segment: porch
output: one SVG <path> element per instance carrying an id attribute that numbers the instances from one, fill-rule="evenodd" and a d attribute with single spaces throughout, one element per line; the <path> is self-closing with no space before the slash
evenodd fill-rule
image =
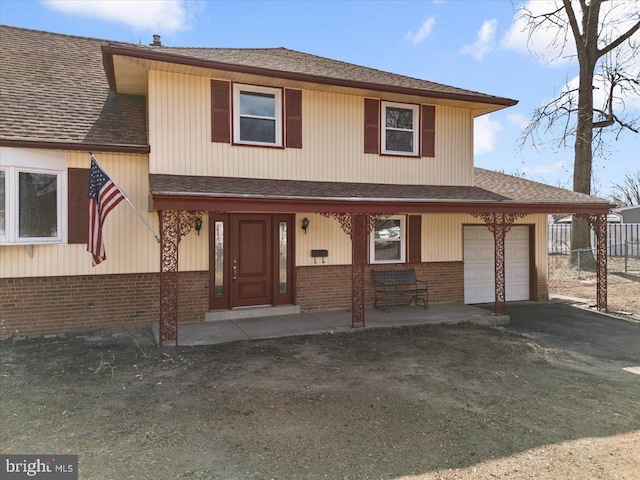
<path id="1" fill-rule="evenodd" d="M 529 215 L 572 211 L 595 229 L 598 240 L 597 256 L 598 272 L 598 308 L 606 311 L 606 215 L 611 205 L 606 201 L 476 168 L 475 186 L 380 184 L 151 174 L 149 178 L 154 208 L 158 211 L 161 240 L 160 281 L 160 342 L 178 343 L 178 253 L 180 240 L 195 227 L 198 232 L 206 215 L 209 240 L 209 310 L 226 309 L 254 305 L 283 305 L 297 303 L 295 267 L 306 266 L 297 252 L 312 252 L 325 252 L 326 235 L 312 244 L 304 244 L 300 237 L 307 234 L 308 218 L 298 217 L 312 214 L 334 220 L 349 238 L 350 247 L 345 248 L 331 265 L 350 265 L 350 327 L 365 327 L 365 316 L 369 326 L 378 326 L 365 315 L 367 270 L 371 256 L 371 235 L 379 220 L 397 216 L 405 218 L 406 229 L 400 224 L 400 238 L 390 259 L 380 263 L 424 264 L 429 252 L 433 252 L 433 235 L 442 234 L 438 239 L 443 250 L 453 243 L 463 248 L 463 226 L 467 223 L 484 225 L 491 234 L 492 245 L 481 254 L 492 255 L 494 285 L 482 285 L 494 292 L 496 317 L 506 313 L 506 235 L 518 221 Z M 535 243 L 530 243 L 523 262 L 529 266 L 528 299 L 537 299 L 537 278 L 531 266 L 536 264 Z M 449 224 L 441 228 L 422 227 L 424 215 L 465 215 L 454 228 Z M 431 260 L 463 262 L 463 252 L 459 247 L 445 258 L 439 257 Z M 333 323 L 321 324 L 320 331 L 333 328 Z M 291 335 L 309 333 L 307 325 Z M 247 277 L 252 276 L 251 281 L 243 282 L 243 266 Z M 304 306 L 307 311 L 322 307 L 323 303 L 312 308 Z M 432 236 L 426 241 L 422 236 L 425 232 Z M 254 338 L 242 331 L 240 337 Z M 245 300 L 254 295 L 259 300 Z M 441 301 L 458 301 L 447 297 Z"/>
<path id="2" fill-rule="evenodd" d="M 237 341 L 317 334 L 330 334 L 344 332 L 355 332 L 373 328 L 389 328 L 414 325 L 428 325 L 467 323 L 487 325 L 501 325 L 509 323 L 510 317 L 506 315 L 496 315 L 490 310 L 471 305 L 457 304 L 434 304 L 427 310 L 414 306 L 394 307 L 387 313 L 375 308 L 366 310 L 366 328 L 352 328 L 352 315 L 350 310 L 325 311 L 261 317 L 252 316 L 245 318 L 179 324 L 178 346 L 212 345 Z M 159 325 L 152 327 L 156 343 L 160 346 Z"/>

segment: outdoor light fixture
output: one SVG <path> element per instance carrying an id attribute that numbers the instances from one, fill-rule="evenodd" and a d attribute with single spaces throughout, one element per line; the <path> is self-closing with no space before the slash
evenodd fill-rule
<path id="1" fill-rule="evenodd" d="M 195 228 L 198 236 L 200 235 L 200 231 L 202 228 L 203 221 L 202 218 L 198 217 L 195 222 Z"/>
<path id="2" fill-rule="evenodd" d="M 303 218 L 301 222 L 301 226 L 305 234 L 307 233 L 307 229 L 309 225 L 310 222 L 307 217 Z"/>

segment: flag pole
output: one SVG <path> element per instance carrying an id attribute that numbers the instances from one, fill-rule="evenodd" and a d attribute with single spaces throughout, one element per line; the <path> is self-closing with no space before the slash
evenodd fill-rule
<path id="1" fill-rule="evenodd" d="M 118 188 L 124 197 L 124 198 L 129 204 L 138 217 L 144 224 L 154 237 L 158 243 L 162 243 L 160 239 L 149 224 L 137 209 L 132 203 L 125 192 L 119 186 L 113 179 L 109 176 L 114 185 Z M 104 169 L 98 161 L 92 152 L 89 152 L 92 160 L 95 161 L 98 166 L 104 171 Z"/>

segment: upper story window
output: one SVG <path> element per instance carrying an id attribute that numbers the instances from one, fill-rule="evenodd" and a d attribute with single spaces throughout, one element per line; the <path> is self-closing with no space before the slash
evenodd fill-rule
<path id="1" fill-rule="evenodd" d="M 432 105 L 417 105 L 383 102 L 378 99 L 364 98 L 364 133 L 363 140 L 364 154 L 381 154 L 411 156 L 436 157 L 436 108 Z"/>
<path id="2" fill-rule="evenodd" d="M 282 89 L 235 84 L 233 88 L 234 126 L 234 143 L 270 146 L 282 146 Z"/>
<path id="3" fill-rule="evenodd" d="M 418 155 L 419 105 L 402 104 L 387 102 L 382 102 L 382 153 L 410 155 Z"/>
<path id="4" fill-rule="evenodd" d="M 66 241 L 64 212 L 63 205 L 66 194 L 66 163 L 63 153 L 47 153 L 24 150 L 3 148 L 1 153 L 2 159 L 0 170 L 0 244 L 23 244 L 62 243 Z"/>
<path id="5" fill-rule="evenodd" d="M 379 219 L 376 223 L 371 235 L 370 248 L 370 263 L 404 263 L 406 258 L 405 254 L 406 250 L 406 217 L 402 216 L 394 216 L 383 219 Z"/>

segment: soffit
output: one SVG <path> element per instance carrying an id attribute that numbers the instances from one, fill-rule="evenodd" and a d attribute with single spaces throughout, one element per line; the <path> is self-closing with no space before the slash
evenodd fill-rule
<path id="1" fill-rule="evenodd" d="M 276 87 L 283 87 L 326 92 L 340 94 L 374 98 L 405 103 L 423 103 L 461 108 L 470 109 L 474 117 L 493 112 L 505 108 L 510 105 L 489 103 L 451 98 L 437 98 L 439 92 L 415 94 L 390 91 L 385 91 L 385 85 L 374 86 L 375 88 L 363 88 L 287 78 L 282 78 L 241 71 L 225 70 L 194 65 L 185 64 L 114 54 L 113 59 L 113 69 L 115 85 L 118 93 L 137 95 L 148 95 L 148 70 L 226 80 L 233 82 Z"/>

